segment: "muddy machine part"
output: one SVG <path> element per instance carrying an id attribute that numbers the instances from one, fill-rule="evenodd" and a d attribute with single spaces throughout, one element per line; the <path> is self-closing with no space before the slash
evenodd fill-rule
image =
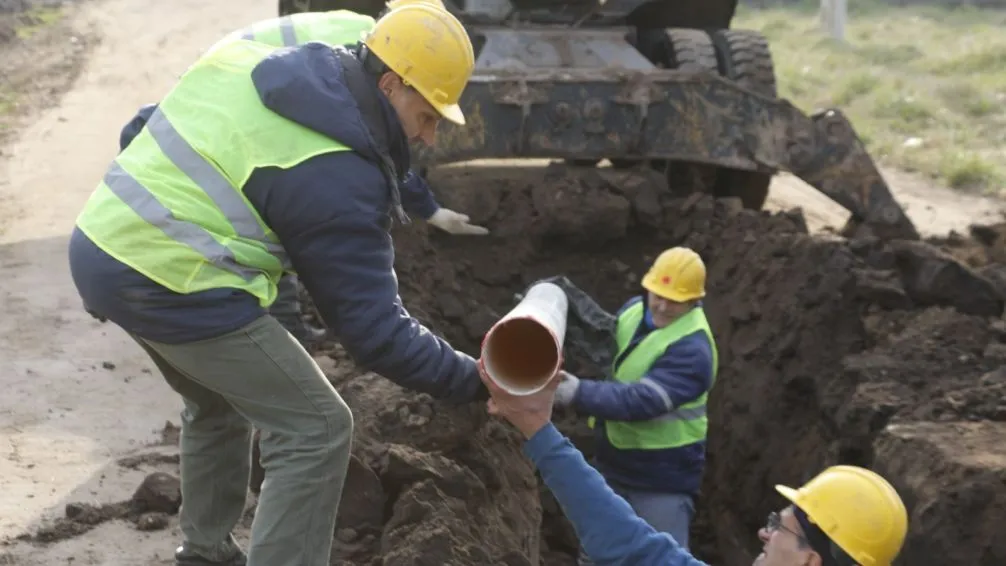
<path id="1" fill-rule="evenodd" d="M 665 171 L 670 189 L 677 193 L 702 192 L 739 197 L 747 208 L 760 209 L 765 202 L 771 177 L 780 170 L 792 172 L 852 213 L 846 233 L 868 233 L 881 238 L 919 239 L 919 234 L 898 203 L 844 113 L 834 108 L 808 115 L 777 95 L 773 64 L 766 39 L 755 31 L 728 29 L 737 0 L 609 0 L 602 3 L 578 0 L 446 0 L 449 9 L 465 23 L 476 50 L 476 69 L 460 103 L 468 119 L 465 126 L 442 123 L 436 147 L 417 151 L 418 164 L 427 166 L 480 158 L 560 158 L 576 164 L 595 164 L 606 158 L 616 167 L 649 166 Z M 379 0 L 281 0 L 281 13 L 346 9 L 378 15 L 384 6 Z"/>

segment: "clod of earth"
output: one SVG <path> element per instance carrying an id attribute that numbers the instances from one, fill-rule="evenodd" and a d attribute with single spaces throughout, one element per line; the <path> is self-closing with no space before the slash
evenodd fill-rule
<path id="1" fill-rule="evenodd" d="M 179 478 L 160 471 L 147 476 L 132 497 L 133 509 L 142 512 L 154 512 L 170 514 L 177 514 L 182 502 L 182 496 Z"/>
<path id="2" fill-rule="evenodd" d="M 106 522 L 116 520 L 125 520 L 134 524 L 138 530 L 145 531 L 159 530 L 167 527 L 169 523 L 168 515 L 177 513 L 181 503 L 180 481 L 177 477 L 161 472 L 156 472 L 147 476 L 130 499 L 125 501 L 98 505 L 83 503 L 70 503 L 65 506 L 64 516 L 42 527 L 32 534 L 21 535 L 16 539 L 29 542 L 50 543 L 79 536 Z"/>

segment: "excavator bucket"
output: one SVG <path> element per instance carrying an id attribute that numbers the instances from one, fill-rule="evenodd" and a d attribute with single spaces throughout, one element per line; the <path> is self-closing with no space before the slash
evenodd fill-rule
<path id="1" fill-rule="evenodd" d="M 762 208 L 772 176 L 781 170 L 793 173 L 851 212 L 848 232 L 868 231 L 879 238 L 919 239 L 918 232 L 897 202 L 852 126 L 840 110 L 830 109 L 809 116 L 777 94 L 772 59 L 766 39 L 754 31 L 727 29 L 737 3 L 712 0 L 610 0 L 606 2 L 530 0 L 446 0 L 447 7 L 465 24 L 476 50 L 476 68 L 461 101 L 467 125 L 441 124 L 436 147 L 418 152 L 417 163 L 428 166 L 479 158 L 558 158 L 579 164 L 594 164 L 605 158 L 615 167 L 652 167 L 665 171 L 672 191 L 684 193 L 698 191 L 740 198 L 748 208 Z M 282 0 L 308 6 L 310 10 L 353 9 L 378 15 L 382 8 L 371 0 Z"/>

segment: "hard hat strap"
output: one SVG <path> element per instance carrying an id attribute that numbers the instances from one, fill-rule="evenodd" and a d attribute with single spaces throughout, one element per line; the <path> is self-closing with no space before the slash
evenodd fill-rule
<path id="1" fill-rule="evenodd" d="M 390 71 L 386 64 L 361 41 L 358 45 L 357 55 L 363 67 L 364 71 L 368 74 L 379 78 L 385 73 Z"/>
<path id="2" fill-rule="evenodd" d="M 822 566 L 856 566 L 857 564 L 850 556 L 830 539 L 817 525 L 813 523 L 802 509 L 795 505 L 793 505 L 794 515 L 800 525 L 807 540 L 811 547 L 822 559 Z"/>
<path id="3" fill-rule="evenodd" d="M 364 44 L 361 41 L 358 45 L 357 55 L 362 64 L 364 71 L 369 75 L 378 79 L 385 73 L 390 72 L 395 73 L 385 63 Z M 405 87 L 414 90 L 410 82 L 400 75 L 398 75 Z"/>

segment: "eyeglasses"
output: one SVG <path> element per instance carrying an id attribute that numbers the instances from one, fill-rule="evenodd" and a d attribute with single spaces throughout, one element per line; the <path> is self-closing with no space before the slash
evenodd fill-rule
<path id="1" fill-rule="evenodd" d="M 766 528 L 769 532 L 782 531 L 790 534 L 797 538 L 802 544 L 809 545 L 809 541 L 801 534 L 786 527 L 782 524 L 781 515 L 777 512 L 770 512 L 767 518 Z"/>

